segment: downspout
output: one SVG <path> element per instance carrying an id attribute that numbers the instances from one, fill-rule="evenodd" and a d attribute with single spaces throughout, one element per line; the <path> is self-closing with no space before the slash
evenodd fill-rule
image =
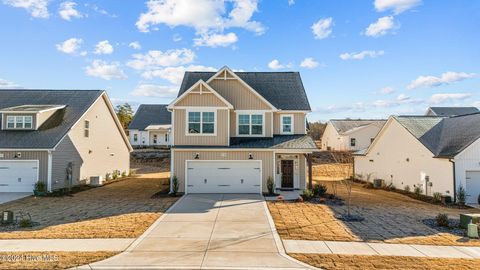
<path id="1" fill-rule="evenodd" d="M 52 191 L 52 156 L 52 150 L 48 150 L 47 173 L 47 191 L 50 192 Z"/>
<path id="2" fill-rule="evenodd" d="M 453 202 L 456 203 L 456 174 L 455 165 L 455 161 L 451 159 L 448 160 L 452 163 L 453 171 Z"/>

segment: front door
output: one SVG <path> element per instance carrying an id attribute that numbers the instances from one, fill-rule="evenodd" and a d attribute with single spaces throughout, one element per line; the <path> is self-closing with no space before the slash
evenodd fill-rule
<path id="1" fill-rule="evenodd" d="M 282 181 L 281 186 L 282 184 L 282 188 L 294 188 L 293 168 L 293 160 L 282 160 L 281 163 Z"/>

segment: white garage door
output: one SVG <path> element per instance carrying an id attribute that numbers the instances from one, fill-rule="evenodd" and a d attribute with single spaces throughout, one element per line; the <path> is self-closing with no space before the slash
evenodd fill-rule
<path id="1" fill-rule="evenodd" d="M 466 174 L 466 195 L 467 193 L 466 202 L 469 203 L 474 204 L 478 204 L 478 197 L 480 194 L 480 171 L 467 171 Z"/>
<path id="2" fill-rule="evenodd" d="M 187 193 L 261 193 L 261 161 L 187 161 L 187 183 Z"/>
<path id="3" fill-rule="evenodd" d="M 17 160 L 15 161 L 0 161 L 0 192 L 33 192 L 34 186 L 37 180 L 38 176 L 38 161 L 23 161 Z"/>

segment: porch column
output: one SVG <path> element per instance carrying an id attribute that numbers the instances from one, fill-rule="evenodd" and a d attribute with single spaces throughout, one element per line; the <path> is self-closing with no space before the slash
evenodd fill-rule
<path id="1" fill-rule="evenodd" d="M 312 168 L 312 154 L 304 154 L 305 157 L 307 161 L 308 167 L 308 187 L 311 191 L 313 189 L 313 185 Z"/>

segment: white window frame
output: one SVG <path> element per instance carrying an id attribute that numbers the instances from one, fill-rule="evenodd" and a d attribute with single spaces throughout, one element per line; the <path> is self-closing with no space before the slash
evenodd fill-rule
<path id="1" fill-rule="evenodd" d="M 239 110 L 237 111 L 236 112 L 236 136 L 239 137 L 265 137 L 265 130 L 266 126 L 265 119 L 265 111 L 252 111 L 248 110 L 242 111 L 243 110 Z M 252 125 L 251 116 L 253 115 L 262 115 L 262 134 L 252 134 Z M 249 115 L 250 119 L 249 126 L 249 134 L 239 134 L 239 116 L 242 115 Z"/>
<path id="2" fill-rule="evenodd" d="M 294 134 L 294 115 L 292 114 L 281 114 L 280 117 L 280 134 L 286 134 L 284 135 L 291 134 L 289 135 Z M 290 132 L 286 132 L 283 130 L 284 124 L 282 119 L 286 117 L 290 117 L 291 119 L 291 124 L 290 122 L 291 130 Z"/>
<path id="3" fill-rule="evenodd" d="M 185 136 L 217 136 L 217 109 L 214 109 L 206 107 L 207 108 L 189 108 L 185 110 Z M 189 121 L 188 116 L 190 112 L 199 112 L 200 114 L 200 133 L 189 133 Z M 213 112 L 214 114 L 214 123 L 213 121 L 214 127 L 214 132 L 212 133 L 203 133 L 203 112 Z"/>
<path id="4" fill-rule="evenodd" d="M 6 129 L 17 130 L 25 129 L 29 130 L 34 128 L 33 125 L 33 116 L 31 115 L 21 116 L 23 115 L 7 115 L 6 120 Z M 27 117 L 28 119 L 29 117 L 31 126 L 27 128 L 28 127 L 25 127 Z M 21 127 L 17 127 L 17 119 L 21 119 Z M 12 120 L 13 118 L 13 127 L 9 127 L 9 120 Z"/>

